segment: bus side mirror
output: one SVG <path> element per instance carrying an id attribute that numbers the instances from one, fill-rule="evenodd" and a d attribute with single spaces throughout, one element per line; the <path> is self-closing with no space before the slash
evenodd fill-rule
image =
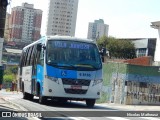
<path id="1" fill-rule="evenodd" d="M 42 46 L 43 45 L 39 44 L 37 46 L 37 51 L 41 51 Z"/>

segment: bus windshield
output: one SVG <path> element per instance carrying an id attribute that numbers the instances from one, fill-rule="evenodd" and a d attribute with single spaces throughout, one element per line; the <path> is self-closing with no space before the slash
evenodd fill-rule
<path id="1" fill-rule="evenodd" d="M 101 58 L 100 57 L 99 52 L 96 45 L 92 43 L 89 43 L 77 41 L 61 40 L 49 40 L 47 45 L 47 49 L 46 54 L 47 54 L 46 59 L 47 64 L 51 65 L 55 67 L 62 67 L 68 69 L 93 70 L 97 70 L 102 68 Z"/>

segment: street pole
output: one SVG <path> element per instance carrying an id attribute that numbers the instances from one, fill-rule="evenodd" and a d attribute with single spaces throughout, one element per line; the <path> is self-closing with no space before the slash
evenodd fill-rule
<path id="1" fill-rule="evenodd" d="M 2 59 L 2 53 L 3 47 L 4 35 L 5 25 L 6 13 L 8 2 L 8 0 L 0 0 L 0 66 L 2 69 L 1 65 L 2 67 L 2 61 L 1 63 Z M 1 70 L 0 79 L 0 91 L 2 88 L 3 77 L 3 73 Z"/>
<path id="2" fill-rule="evenodd" d="M 4 34 L 5 24 L 6 14 L 8 2 L 8 0 L 0 0 L 0 38 L 4 38 Z"/>
<path id="3" fill-rule="evenodd" d="M 5 23 L 6 19 L 5 21 L 6 17 L 6 13 L 8 2 L 8 0 L 0 0 L 0 66 L 2 66 L 1 62 L 2 58 L 2 53 L 3 45 L 4 37 Z"/>

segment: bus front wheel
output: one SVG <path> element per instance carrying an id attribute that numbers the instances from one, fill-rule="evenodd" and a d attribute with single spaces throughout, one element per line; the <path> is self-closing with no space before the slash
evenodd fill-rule
<path id="1" fill-rule="evenodd" d="M 96 101 L 95 99 L 87 99 L 86 102 L 87 107 L 91 107 L 89 108 L 94 107 L 94 105 Z"/>

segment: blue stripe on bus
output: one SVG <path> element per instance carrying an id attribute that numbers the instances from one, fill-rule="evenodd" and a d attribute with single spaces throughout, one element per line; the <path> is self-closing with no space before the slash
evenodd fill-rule
<path id="1" fill-rule="evenodd" d="M 52 77 L 61 78 L 73 78 L 77 79 L 77 72 L 74 70 L 68 70 L 56 68 L 51 66 L 47 65 L 47 75 Z"/>
<path id="2" fill-rule="evenodd" d="M 32 76 L 32 79 L 36 79 L 38 77 L 36 76 Z"/>
<path id="3" fill-rule="evenodd" d="M 42 65 L 37 65 L 37 82 L 41 83 L 39 84 L 41 85 L 39 86 L 43 86 L 44 74 L 44 69 Z M 41 87 L 41 94 L 43 92 L 43 88 Z"/>

